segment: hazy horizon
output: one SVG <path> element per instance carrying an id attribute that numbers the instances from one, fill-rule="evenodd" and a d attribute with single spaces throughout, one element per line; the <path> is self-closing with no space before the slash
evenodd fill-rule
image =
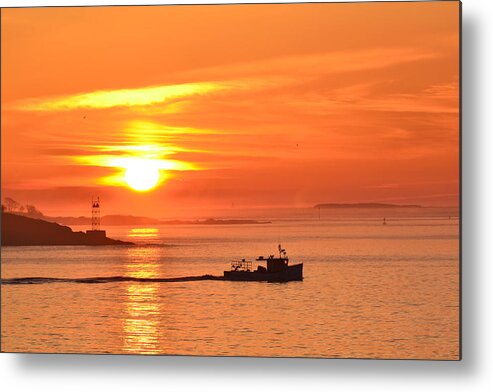
<path id="1" fill-rule="evenodd" d="M 176 209 L 167 212 L 162 210 L 155 211 L 154 215 L 141 215 L 126 211 L 106 211 L 106 207 L 103 202 L 101 216 L 131 216 L 165 220 L 178 219 L 183 219 L 187 220 L 194 219 L 221 218 L 271 218 L 306 217 L 312 215 L 316 218 L 320 215 L 315 205 L 295 207 L 264 207 L 260 206 L 252 207 L 231 206 L 227 208 L 211 208 L 206 210 L 198 209 Z M 402 215 L 402 210 L 410 216 L 454 216 L 460 212 L 458 206 L 430 206 L 420 205 L 410 208 L 402 204 L 396 204 L 391 207 L 344 207 L 321 207 L 321 217 L 324 218 L 335 212 L 340 216 L 363 217 L 373 216 L 378 217 L 385 215 L 389 217 Z M 36 213 L 40 213 L 46 217 L 56 217 L 91 218 L 90 204 L 86 203 L 83 209 L 72 211 L 62 210 L 56 211 L 44 211 L 34 206 Z M 26 213 L 26 204 L 16 200 L 19 204 L 14 211 L 5 211 L 16 213 Z M 380 204 L 391 204 L 393 203 L 366 202 L 364 203 L 337 203 L 342 205 L 375 203 Z M 318 203 L 322 204 L 333 204 L 331 203 Z M 395 215 L 396 211 L 400 212 Z M 22 206 L 22 210 L 18 209 Z"/>

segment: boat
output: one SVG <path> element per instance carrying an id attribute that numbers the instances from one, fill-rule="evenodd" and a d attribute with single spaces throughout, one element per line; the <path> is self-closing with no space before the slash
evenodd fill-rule
<path id="1" fill-rule="evenodd" d="M 266 263 L 265 266 L 259 264 L 254 271 L 252 267 L 253 263 L 244 259 L 231 262 L 231 269 L 228 271 L 224 271 L 224 280 L 233 281 L 255 281 L 276 282 L 303 281 L 303 263 L 289 265 L 289 259 L 285 251 L 279 243 L 279 258 L 272 255 L 268 257 L 259 256 L 256 261 L 260 263 Z"/>

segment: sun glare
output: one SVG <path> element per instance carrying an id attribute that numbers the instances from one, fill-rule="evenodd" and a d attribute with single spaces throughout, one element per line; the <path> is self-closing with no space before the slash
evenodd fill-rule
<path id="1" fill-rule="evenodd" d="M 113 173 L 107 176 L 99 178 L 98 183 L 111 186 L 128 187 L 138 192 L 145 192 L 150 191 L 174 176 L 176 172 L 202 170 L 202 167 L 194 163 L 166 158 L 180 150 L 174 147 L 154 145 L 130 145 L 128 146 L 99 146 L 98 148 L 103 154 L 96 154 L 73 157 L 76 163 L 88 166 L 94 166 L 104 168 L 114 168 Z"/>
<path id="2" fill-rule="evenodd" d="M 128 186 L 135 190 L 140 192 L 144 192 L 150 190 L 156 186 L 159 180 L 159 168 L 151 162 L 144 160 L 135 160 L 126 168 L 125 175 L 125 181 L 127 182 Z"/>

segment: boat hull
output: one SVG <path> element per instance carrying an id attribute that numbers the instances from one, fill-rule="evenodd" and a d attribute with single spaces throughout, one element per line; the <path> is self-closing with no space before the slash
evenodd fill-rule
<path id="1" fill-rule="evenodd" d="M 301 263 L 299 264 L 291 265 L 287 267 L 284 271 L 275 272 L 257 271 L 224 271 L 224 280 L 235 281 L 255 281 L 276 282 L 303 281 L 303 264 Z"/>

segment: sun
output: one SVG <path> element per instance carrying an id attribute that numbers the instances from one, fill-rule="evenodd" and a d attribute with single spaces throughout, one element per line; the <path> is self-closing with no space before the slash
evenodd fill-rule
<path id="1" fill-rule="evenodd" d="M 155 187 L 158 184 L 160 176 L 159 169 L 152 161 L 144 160 L 135 160 L 127 165 L 125 173 L 125 180 L 130 188 L 134 189 L 136 191 L 143 192 L 148 191 Z"/>

